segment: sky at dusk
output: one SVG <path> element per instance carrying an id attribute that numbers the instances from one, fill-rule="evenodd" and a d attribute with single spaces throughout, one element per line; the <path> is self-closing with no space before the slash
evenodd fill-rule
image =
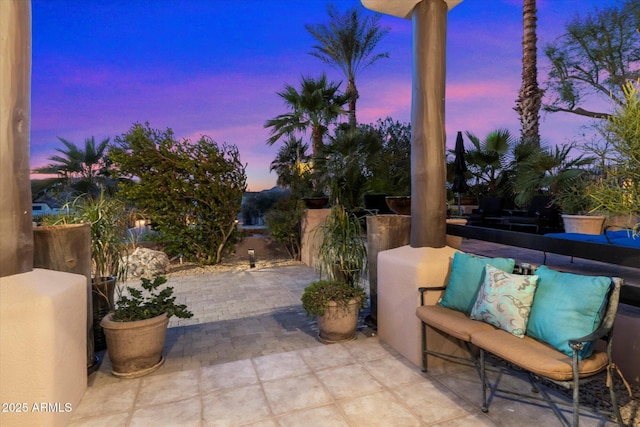
<path id="1" fill-rule="evenodd" d="M 268 169 L 280 145 L 267 146 L 269 130 L 264 128 L 265 121 L 288 111 L 278 93 L 289 83 L 298 89 L 301 76 L 318 78 L 324 71 L 331 81 L 344 81 L 342 74 L 308 54 L 315 41 L 303 26 L 328 22 L 325 0 L 32 0 L 33 32 L 31 152 L 31 168 L 44 165 L 59 146 L 58 136 L 81 145 L 86 137 L 94 136 L 97 141 L 126 133 L 135 122 L 149 122 L 154 129 L 172 128 L 178 138 L 198 139 L 202 134 L 239 147 L 241 161 L 247 164 L 248 190 L 257 191 L 275 186 L 277 176 Z M 507 128 L 519 136 L 519 118 L 513 109 L 521 82 L 522 0 L 465 0 L 448 13 L 446 116 L 447 147 L 454 148 L 456 131 L 470 131 L 481 137 L 498 128 Z M 402 122 L 410 122 L 411 98 L 411 21 L 383 15 L 380 24 L 391 29 L 378 45 L 378 52 L 389 52 L 390 59 L 381 59 L 358 76 L 358 122 L 367 124 L 388 116 Z M 564 32 L 565 24 L 577 14 L 615 4 L 617 0 L 538 0 L 539 83 L 544 86 L 548 66 L 541 49 Z M 543 141 L 554 145 L 582 141 L 589 120 L 565 113 L 541 114 L 541 134 Z M 363 8 L 359 0 L 337 0 L 333 2 L 341 11 L 353 6 Z"/>

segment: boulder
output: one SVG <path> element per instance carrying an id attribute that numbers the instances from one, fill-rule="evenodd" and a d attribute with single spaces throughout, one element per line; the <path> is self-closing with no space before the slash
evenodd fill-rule
<path id="1" fill-rule="evenodd" d="M 140 247 L 138 246 L 132 254 L 126 257 L 126 260 L 128 264 L 127 277 L 129 279 L 136 279 L 141 277 L 152 278 L 156 276 L 167 274 L 166 273 L 170 263 L 168 256 L 163 252 Z"/>

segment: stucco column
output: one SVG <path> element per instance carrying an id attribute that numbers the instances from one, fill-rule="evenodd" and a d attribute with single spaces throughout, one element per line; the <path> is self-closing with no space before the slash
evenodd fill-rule
<path id="1" fill-rule="evenodd" d="M 412 182 L 411 229 L 410 246 L 415 248 L 426 247 L 440 248 L 446 246 L 446 169 L 445 146 L 445 97 L 447 12 L 463 0 L 360 0 L 366 8 L 394 16 L 412 20 L 413 28 L 412 106 L 411 120 L 412 134 L 411 176 Z"/>
<path id="2" fill-rule="evenodd" d="M 0 277 L 28 272 L 33 269 L 33 242 L 29 155 L 30 117 L 31 43 L 31 2 L 27 0 L 1 0 L 0 5 L 0 205 Z"/>
<path id="3" fill-rule="evenodd" d="M 411 124 L 412 132 L 411 177 L 412 181 L 411 202 L 411 231 L 410 246 L 415 247 L 445 247 L 446 223 L 446 171 L 445 148 L 445 97 L 447 5 L 444 0 L 423 0 L 414 7 L 412 15 L 413 33 L 412 104 Z"/>

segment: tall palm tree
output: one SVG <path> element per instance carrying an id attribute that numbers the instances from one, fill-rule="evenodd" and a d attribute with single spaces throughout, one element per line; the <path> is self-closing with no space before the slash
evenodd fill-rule
<path id="1" fill-rule="evenodd" d="M 356 77 L 361 71 L 380 59 L 390 57 L 387 52 L 373 54 L 374 50 L 379 41 L 388 33 L 389 29 L 379 27 L 379 15 L 364 16 L 355 8 L 350 9 L 342 15 L 331 3 L 327 9 L 330 20 L 329 24 L 305 25 L 305 27 L 317 41 L 318 45 L 313 46 L 313 51 L 309 53 L 324 62 L 339 69 L 344 75 L 347 80 L 346 93 L 352 95 L 349 104 L 349 124 L 355 128 L 357 124 L 356 117 L 356 103 L 359 96 L 356 84 Z"/>
<path id="2" fill-rule="evenodd" d="M 530 141 L 536 145 L 540 145 L 539 123 L 539 113 L 541 106 L 542 90 L 539 88 L 537 80 L 537 42 L 536 25 L 537 19 L 536 4 L 536 0 L 523 0 L 523 39 L 522 44 L 523 48 L 522 65 L 522 84 L 516 104 L 515 111 L 520 115 L 521 129 L 521 141 L 525 142 Z"/>
<path id="3" fill-rule="evenodd" d="M 290 137 L 296 134 L 303 134 L 310 130 L 312 145 L 312 158 L 320 151 L 323 145 L 323 138 L 328 129 L 329 125 L 335 123 L 340 116 L 347 113 L 343 108 L 348 101 L 350 97 L 339 92 L 340 83 L 328 82 L 324 74 L 318 79 L 302 77 L 300 91 L 289 85 L 285 85 L 285 90 L 277 93 L 284 100 L 290 111 L 266 122 L 264 126 L 271 129 L 267 144 L 271 145 L 283 137 Z"/>
<path id="4" fill-rule="evenodd" d="M 97 144 L 93 136 L 84 140 L 84 147 L 79 147 L 74 143 L 58 136 L 58 138 L 66 148 L 55 148 L 62 155 L 55 155 L 48 158 L 52 163 L 33 170 L 33 174 L 55 174 L 59 176 L 59 180 L 66 184 L 66 189 L 76 193 L 86 193 L 92 195 L 98 195 L 101 188 L 110 187 L 109 174 L 109 163 L 106 154 L 110 139 L 106 138 Z"/>

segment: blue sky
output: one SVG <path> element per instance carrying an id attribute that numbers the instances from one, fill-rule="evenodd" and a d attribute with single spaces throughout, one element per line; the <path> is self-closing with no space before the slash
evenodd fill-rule
<path id="1" fill-rule="evenodd" d="M 238 145 L 242 162 L 247 163 L 248 189 L 254 191 L 275 186 L 276 175 L 268 171 L 279 145 L 267 146 L 268 130 L 263 127 L 265 121 L 287 111 L 277 94 L 287 83 L 297 87 L 301 76 L 319 77 L 324 71 L 331 80 L 343 81 L 341 74 L 308 54 L 314 41 L 303 25 L 327 22 L 326 0 L 32 0 L 33 36 L 31 167 L 43 166 L 59 146 L 58 135 L 79 144 L 92 135 L 98 140 L 125 133 L 134 122 L 148 122 L 156 129 L 172 128 L 178 137 L 195 139 L 204 134 L 218 141 Z M 465 0 L 448 13 L 446 126 L 448 147 L 453 147 L 456 131 L 470 131 L 482 137 L 496 128 L 507 128 L 519 136 L 519 122 L 513 107 L 521 82 L 521 38 L 522 0 Z M 383 15 L 381 24 L 391 30 L 379 45 L 379 51 L 389 52 L 391 58 L 378 61 L 359 76 L 358 122 L 368 123 L 387 116 L 403 122 L 410 122 L 411 94 L 411 21 Z M 564 32 L 564 24 L 578 13 L 613 4 L 617 0 L 538 0 L 538 50 Z M 582 140 L 588 120 L 570 114 L 542 114 L 541 138 L 552 145 Z M 359 0 L 333 1 L 337 8 L 362 7 Z M 539 52 L 539 83 L 546 81 L 546 62 Z"/>

